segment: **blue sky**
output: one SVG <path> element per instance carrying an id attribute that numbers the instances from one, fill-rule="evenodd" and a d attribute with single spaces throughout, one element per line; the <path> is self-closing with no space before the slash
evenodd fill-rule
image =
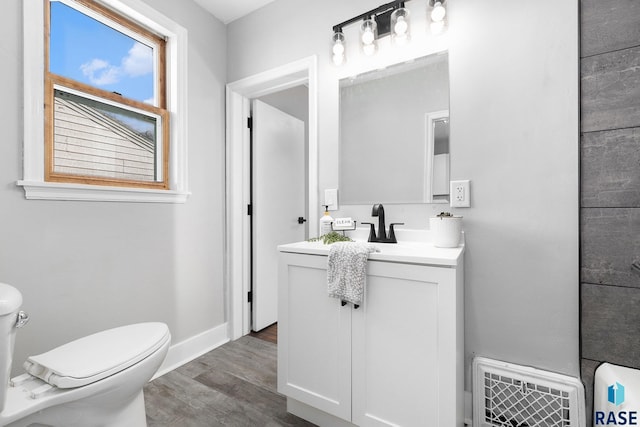
<path id="1" fill-rule="evenodd" d="M 153 104 L 153 68 L 152 49 L 121 33 L 57 1 L 51 1 L 50 71 L 57 74 L 109 91 L 114 91 L 133 99 Z"/>

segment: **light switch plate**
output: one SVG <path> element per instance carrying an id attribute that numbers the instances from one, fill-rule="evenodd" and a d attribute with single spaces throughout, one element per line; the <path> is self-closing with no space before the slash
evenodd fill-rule
<path id="1" fill-rule="evenodd" d="M 336 189 L 325 189 L 325 201 L 324 205 L 328 205 L 328 210 L 331 211 L 335 211 L 339 209 L 338 204 L 338 190 Z"/>
<path id="2" fill-rule="evenodd" d="M 470 180 L 459 180 L 457 181 L 450 181 L 450 207 L 470 207 Z"/>

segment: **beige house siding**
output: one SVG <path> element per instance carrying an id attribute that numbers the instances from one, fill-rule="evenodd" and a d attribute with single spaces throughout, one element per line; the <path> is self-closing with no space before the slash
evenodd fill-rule
<path id="1" fill-rule="evenodd" d="M 68 100 L 55 97 L 54 130 L 54 172 L 75 175 L 111 178 L 153 182 L 155 178 L 154 142 L 143 137 L 91 107 Z"/>

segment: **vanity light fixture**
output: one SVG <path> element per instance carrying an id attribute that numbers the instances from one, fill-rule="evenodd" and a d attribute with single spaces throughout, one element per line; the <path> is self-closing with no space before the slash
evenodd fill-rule
<path id="1" fill-rule="evenodd" d="M 429 14 L 430 20 L 430 29 L 432 33 L 436 35 L 441 34 L 444 30 L 445 25 L 446 9 L 444 5 L 446 0 L 429 0 L 429 5 L 431 9 Z"/>
<path id="2" fill-rule="evenodd" d="M 345 60 L 345 39 L 342 29 L 346 26 L 361 21 L 360 32 L 360 44 L 365 55 L 369 56 L 374 54 L 377 50 L 377 45 L 378 39 L 390 34 L 392 38 L 397 45 L 405 44 L 409 40 L 410 32 L 409 11 L 404 7 L 405 2 L 410 0 L 403 1 L 394 1 L 382 5 L 374 9 L 338 24 L 333 27 L 332 48 L 332 59 L 335 65 L 339 65 L 343 64 Z"/>

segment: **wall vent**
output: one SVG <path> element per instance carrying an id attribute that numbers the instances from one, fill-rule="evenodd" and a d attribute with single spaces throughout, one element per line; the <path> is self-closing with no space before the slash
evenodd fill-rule
<path id="1" fill-rule="evenodd" d="M 476 357 L 473 363 L 474 380 L 473 389 L 474 400 L 473 409 L 473 427 L 583 427 L 585 423 L 585 404 L 583 384 L 576 378 L 537 369 L 484 358 Z"/>

